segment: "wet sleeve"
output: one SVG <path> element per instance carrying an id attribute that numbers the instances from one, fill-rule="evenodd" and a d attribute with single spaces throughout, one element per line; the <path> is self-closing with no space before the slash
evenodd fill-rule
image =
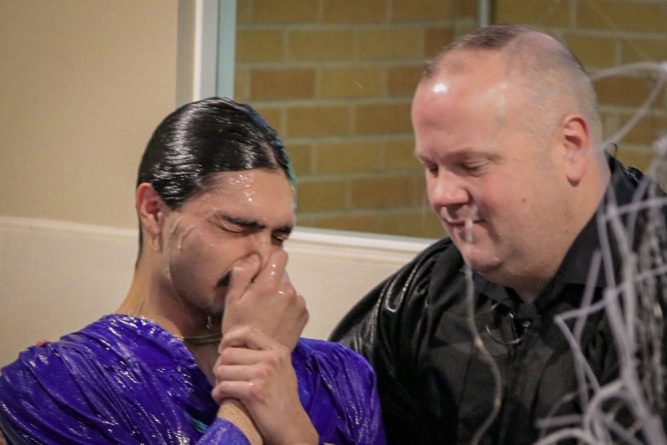
<path id="1" fill-rule="evenodd" d="M 70 374 L 65 362 L 45 348 L 33 347 L 21 353 L 18 360 L 0 371 L 0 426 L 10 444 L 57 443 L 80 444 L 105 444 L 129 442 L 133 440 L 132 435 L 98 411 L 93 408 L 90 396 L 95 397 L 100 394 L 86 394 L 75 378 Z"/>
<path id="2" fill-rule="evenodd" d="M 437 259 L 437 255 L 443 248 L 443 242 L 438 242 L 421 253 L 415 259 L 375 288 L 354 306 L 333 331 L 330 340 L 343 343 L 367 358 L 376 372 L 387 438 L 397 437 L 412 438 L 419 437 L 419 408 L 416 396 L 417 392 L 416 361 L 419 338 L 418 327 L 423 320 L 423 315 L 427 308 L 426 302 L 432 270 Z"/>
<path id="3" fill-rule="evenodd" d="M 366 445 L 384 445 L 386 441 L 375 373 L 366 359 L 356 352 L 343 345 L 328 343 L 327 352 L 318 362 L 312 373 L 313 377 L 318 383 L 314 385 L 313 404 L 307 409 L 321 437 L 321 443 L 327 443 L 328 437 L 336 437 L 345 444 Z M 333 417 L 339 419 L 336 433 L 318 428 L 318 419 L 329 419 Z M 333 405 L 322 402 L 327 398 L 317 391 L 324 391 L 330 394 Z M 330 421 L 325 421 L 324 425 L 331 425 Z"/>
<path id="4" fill-rule="evenodd" d="M 11 445 L 52 443 L 65 444 L 174 443 L 198 438 L 189 425 L 184 425 L 179 416 L 180 407 L 173 405 L 157 391 L 129 388 L 130 398 L 117 385 L 127 388 L 130 382 L 150 382 L 144 388 L 161 388 L 156 384 L 150 384 L 151 375 L 140 368 L 124 367 L 120 370 L 109 368 L 84 349 L 65 351 L 59 344 L 40 348 L 31 348 L 21 354 L 18 360 L 0 371 L 0 427 Z M 249 445 L 247 438 L 235 425 L 222 419 L 216 419 L 196 442 L 204 445 L 213 444 Z"/>
<path id="5" fill-rule="evenodd" d="M 345 367 L 346 380 L 350 383 L 349 387 L 351 393 L 348 397 L 356 397 L 355 406 L 360 412 L 358 419 L 363 419 L 358 426 L 354 440 L 354 444 L 365 445 L 384 445 L 386 442 L 381 408 L 378 391 L 376 376 L 370 364 L 361 356 L 356 354 L 352 355 L 352 351 L 348 351 L 347 354 L 352 356 L 353 366 Z"/>

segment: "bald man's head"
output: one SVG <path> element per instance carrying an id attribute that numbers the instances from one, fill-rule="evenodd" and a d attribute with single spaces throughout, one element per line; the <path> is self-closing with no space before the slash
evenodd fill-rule
<path id="1" fill-rule="evenodd" d="M 525 25 L 493 25 L 486 28 L 482 28 L 464 36 L 452 43 L 427 65 L 423 80 L 430 79 L 442 69 L 453 75 L 465 75 L 475 69 L 484 69 L 475 60 L 487 58 L 491 53 L 502 56 L 498 59 L 503 65 L 504 80 L 517 93 L 512 96 L 518 101 L 517 105 L 523 112 L 526 128 L 542 138 L 563 115 L 572 112 L 580 113 L 588 124 L 593 143 L 597 146 L 602 140 L 602 132 L 596 97 L 590 78 L 576 56 L 557 40 L 550 36 Z M 477 57 L 470 57 L 471 53 L 476 53 Z"/>

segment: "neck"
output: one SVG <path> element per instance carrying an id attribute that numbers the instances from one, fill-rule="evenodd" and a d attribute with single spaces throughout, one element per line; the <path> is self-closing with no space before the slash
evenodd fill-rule
<path id="1" fill-rule="evenodd" d="M 151 268 L 145 256 L 139 260 L 131 286 L 125 299 L 116 312 L 136 317 L 140 317 L 152 320 L 173 335 L 181 339 L 192 355 L 195 361 L 213 385 L 214 381 L 213 368 L 218 355 L 218 346 L 222 337 L 222 332 L 219 320 L 210 320 L 207 313 L 189 304 L 160 279 L 162 275 L 156 272 L 156 267 Z"/>
<path id="2" fill-rule="evenodd" d="M 510 279 L 505 273 L 503 279 L 494 279 L 490 277 L 485 277 L 490 281 L 502 286 L 512 289 L 521 300 L 526 303 L 533 303 L 544 289 L 555 273 L 550 275 L 549 276 L 539 277 L 536 275 L 526 275 L 516 276 Z"/>
<path id="3" fill-rule="evenodd" d="M 537 264 L 533 271 L 521 270 L 518 274 L 503 274 L 504 280 L 487 279 L 513 289 L 524 302 L 530 303 L 534 302 L 553 279 L 576 239 L 584 228 L 594 216 L 602 201 L 610 179 L 610 172 L 605 160 L 605 165 L 593 165 L 591 172 L 578 187 L 578 193 L 571 193 L 567 200 L 567 211 L 564 212 L 565 216 L 563 226 L 552 233 L 539 248 L 542 254 L 542 264 Z M 512 277 L 507 280 L 508 275 Z"/>
<path id="4" fill-rule="evenodd" d="M 115 312 L 135 317 L 145 318 L 153 321 L 171 333 L 187 342 L 206 342 L 215 338 L 219 339 L 221 335 L 220 321 L 219 317 L 212 317 L 204 311 L 189 304 L 169 289 L 164 289 L 164 285 L 156 279 L 156 275 L 147 273 L 147 266 L 140 262 L 135 273 L 132 283 L 126 297 Z"/>

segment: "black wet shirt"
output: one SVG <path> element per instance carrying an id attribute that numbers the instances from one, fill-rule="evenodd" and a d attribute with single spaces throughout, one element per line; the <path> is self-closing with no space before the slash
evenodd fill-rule
<path id="1" fill-rule="evenodd" d="M 570 331 L 600 386 L 618 377 L 618 360 L 609 322 L 602 309 L 582 317 L 557 319 L 570 311 L 599 302 L 608 286 L 618 282 L 622 258 L 613 235 L 594 216 L 574 241 L 555 276 L 533 304 L 523 303 L 512 290 L 495 284 L 473 273 L 472 300 L 465 295 L 470 292 L 463 259 L 450 239 L 440 240 L 417 256 L 414 260 L 373 290 L 356 305 L 334 330 L 331 339 L 346 343 L 366 356 L 376 369 L 388 442 L 394 444 L 424 444 L 471 443 L 496 408 L 495 416 L 477 443 L 485 444 L 529 444 L 562 427 L 576 425 L 581 409 L 582 391 L 590 398 L 592 390 L 579 390 L 578 377 L 585 370 L 576 361 L 563 328 Z M 639 183 L 638 173 L 627 169 L 614 160 L 609 160 L 613 173 L 610 188 L 615 193 L 604 200 L 601 209 L 612 199 L 619 204 L 631 201 Z M 598 262 L 597 253 L 602 249 L 610 262 Z M 593 280 L 586 287 L 593 267 Z M 604 237 L 612 243 L 599 243 Z M 628 414 L 620 410 L 617 417 Z M 659 279 L 665 285 L 664 273 Z M 481 352 L 480 341 L 487 353 Z"/>

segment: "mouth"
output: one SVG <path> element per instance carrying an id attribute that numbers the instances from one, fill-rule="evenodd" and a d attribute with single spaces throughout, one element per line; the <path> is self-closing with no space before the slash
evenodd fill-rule
<path id="1" fill-rule="evenodd" d="M 447 218 L 443 218 L 443 220 L 447 226 L 458 229 L 472 228 L 473 225 L 484 221 L 480 219 L 473 220 L 469 219 L 461 220 L 452 220 Z"/>
<path id="2" fill-rule="evenodd" d="M 219 280 L 216 287 L 225 290 L 227 289 L 231 280 L 231 272 L 228 272 Z"/>
<path id="3" fill-rule="evenodd" d="M 450 220 L 446 219 L 443 219 L 446 230 L 453 238 L 458 239 L 465 243 L 470 244 L 474 243 L 477 238 L 473 232 L 475 225 L 484 222 L 480 219 L 472 220 L 473 219 L 460 220 Z"/>
<path id="4" fill-rule="evenodd" d="M 229 286 L 229 282 L 230 282 L 232 278 L 232 274 L 231 272 L 227 272 L 224 277 L 220 278 L 220 281 L 218 281 L 218 287 L 225 287 Z"/>

